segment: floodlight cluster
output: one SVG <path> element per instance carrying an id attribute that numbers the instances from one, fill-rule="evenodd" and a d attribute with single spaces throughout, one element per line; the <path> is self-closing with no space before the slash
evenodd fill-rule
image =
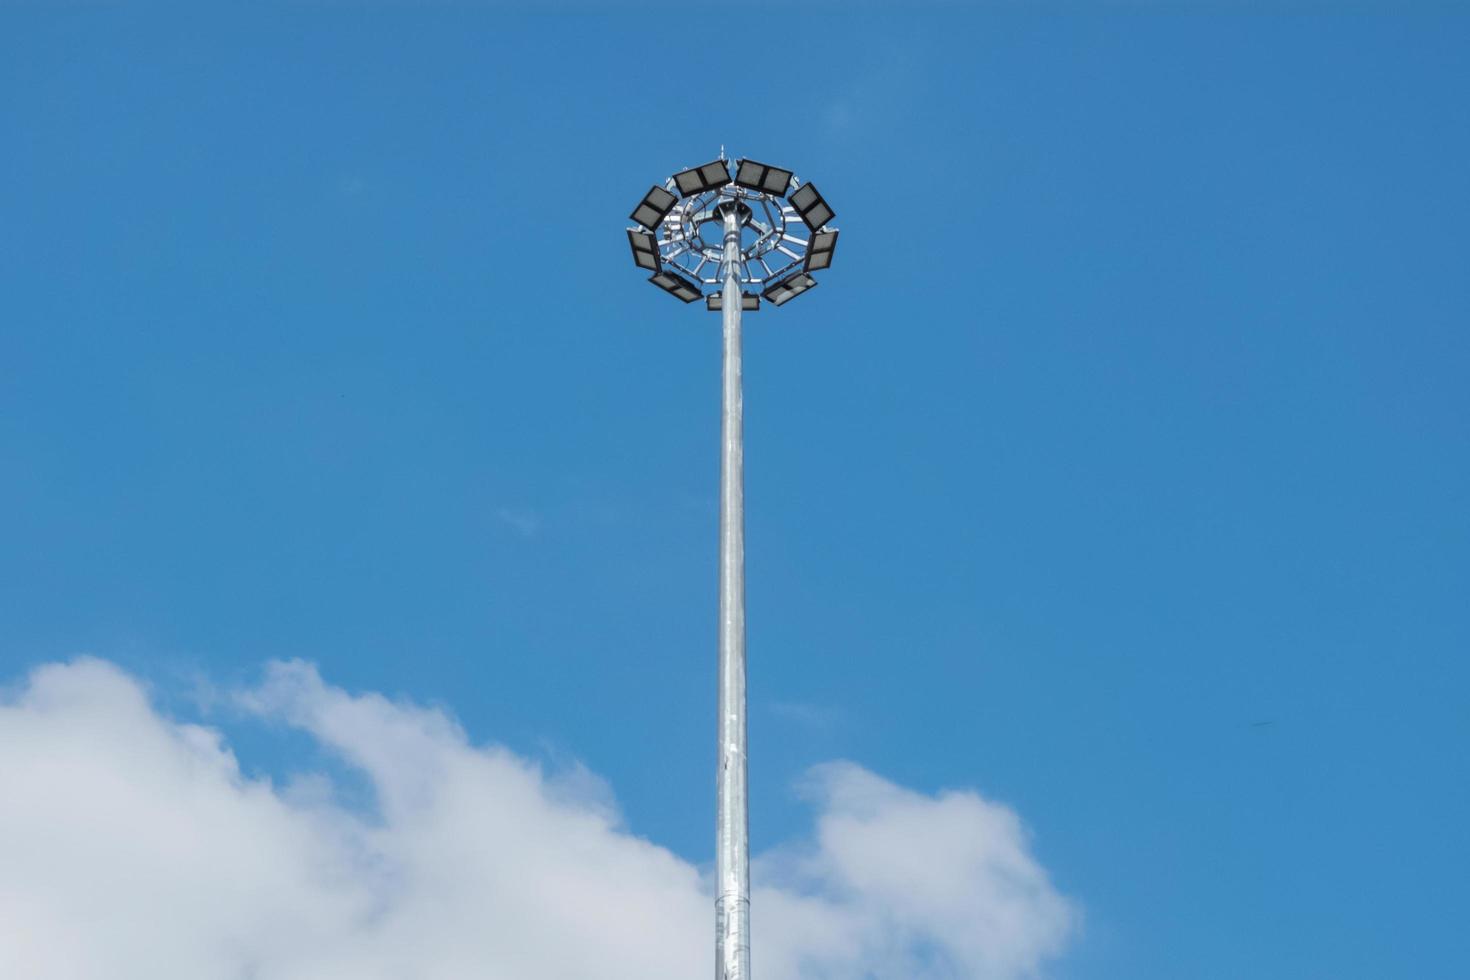
<path id="1" fill-rule="evenodd" d="M 818 285 L 811 273 L 831 266 L 839 232 L 829 226 L 836 215 L 813 183 L 802 183 L 792 171 L 749 159 L 735 160 L 733 176 L 728 162 L 723 158 L 677 172 L 662 184 L 652 186 L 629 217 L 637 226 L 626 231 L 636 266 L 650 273 L 649 281 L 687 304 L 704 297 L 708 311 L 722 310 L 725 265 L 721 205 L 739 205 L 744 222 L 740 256 L 735 273 L 742 287 L 741 310 L 758 311 L 762 298 L 778 307 Z"/>

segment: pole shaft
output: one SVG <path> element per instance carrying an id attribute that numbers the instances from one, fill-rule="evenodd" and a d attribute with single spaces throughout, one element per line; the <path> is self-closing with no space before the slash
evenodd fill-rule
<path id="1" fill-rule="evenodd" d="M 722 290 L 723 347 L 723 392 L 720 539 L 719 653 L 717 823 L 716 980 L 749 980 L 749 861 L 748 838 L 743 475 L 743 417 L 741 359 L 741 291 L 739 274 L 741 223 L 735 207 L 728 207 L 724 215 L 724 272 Z"/>

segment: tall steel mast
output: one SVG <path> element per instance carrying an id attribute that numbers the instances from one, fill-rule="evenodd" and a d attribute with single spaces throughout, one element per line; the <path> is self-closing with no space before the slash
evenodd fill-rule
<path id="1" fill-rule="evenodd" d="M 723 153 L 721 159 L 677 173 L 661 185 L 654 185 L 631 215 L 638 226 L 627 231 L 636 265 L 651 272 L 650 281 L 688 304 L 704 298 L 707 311 L 721 311 L 723 324 L 720 529 L 716 887 L 716 980 L 750 980 L 750 891 L 748 825 L 743 467 L 742 312 L 760 310 L 762 297 L 777 307 L 817 285 L 810 272 L 829 267 L 839 232 L 825 227 L 835 216 L 813 184 L 801 184 L 790 171 L 746 159 L 738 160 L 733 180 Z"/>
<path id="2" fill-rule="evenodd" d="M 744 571 L 743 435 L 740 258 L 742 206 L 732 202 L 721 204 L 724 232 L 722 303 L 723 336 L 722 435 L 720 518 L 718 757 L 716 881 L 717 980 L 747 980 L 750 976 L 746 665 Z"/>

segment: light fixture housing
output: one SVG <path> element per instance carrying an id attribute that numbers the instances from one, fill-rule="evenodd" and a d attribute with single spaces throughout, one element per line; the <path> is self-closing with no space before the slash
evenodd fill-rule
<path id="1" fill-rule="evenodd" d="M 654 230 L 677 202 L 678 198 L 662 186 L 654 185 L 629 217 L 648 230 Z"/>
<path id="2" fill-rule="evenodd" d="M 814 271 L 828 268 L 831 264 L 839 232 L 835 229 L 813 232 L 811 239 L 808 244 L 805 266 L 806 271 Z"/>
<path id="3" fill-rule="evenodd" d="M 698 285 L 683 277 L 665 269 L 656 273 L 649 278 L 650 282 L 686 303 L 691 303 L 700 298 L 702 291 Z"/>
<path id="4" fill-rule="evenodd" d="M 756 293 L 742 293 L 741 300 L 741 311 L 758 311 L 760 307 L 760 298 Z M 723 306 L 723 292 L 722 290 L 706 296 L 706 309 L 711 312 L 722 312 Z"/>
<path id="5" fill-rule="evenodd" d="M 727 163 L 723 158 L 676 174 L 673 179 L 680 193 L 684 197 L 720 188 L 731 182 Z"/>
<path id="6" fill-rule="evenodd" d="M 747 188 L 780 196 L 784 196 L 793 176 L 792 171 L 746 159 L 737 160 L 736 168 L 735 183 Z"/>
<path id="7" fill-rule="evenodd" d="M 805 271 L 799 271 L 768 286 L 763 293 L 764 297 L 774 305 L 779 307 L 799 295 L 817 286 L 817 281 Z"/>
<path id="8" fill-rule="evenodd" d="M 635 262 L 639 267 L 656 273 L 661 270 L 662 264 L 656 238 L 653 234 L 641 230 L 629 229 L 627 233 Z"/>
<path id="9" fill-rule="evenodd" d="M 836 216 L 813 183 L 805 183 L 787 198 L 803 220 L 813 232 L 818 231 Z"/>

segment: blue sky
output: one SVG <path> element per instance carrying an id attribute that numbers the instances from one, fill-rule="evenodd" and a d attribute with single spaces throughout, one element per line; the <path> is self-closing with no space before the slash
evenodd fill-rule
<path id="1" fill-rule="evenodd" d="M 694 6 L 633 5 L 550 14 L 502 4 L 231 4 L 189 9 L 112 4 L 0 9 L 0 541 L 0 676 L 17 685 L 35 666 L 90 653 L 149 683 L 161 710 L 202 718 L 227 733 L 246 771 L 286 779 L 311 746 L 195 703 L 199 688 L 256 685 L 268 660 L 307 659 L 330 684 L 443 706 L 475 741 L 559 765 L 576 758 L 611 785 L 629 829 L 699 866 L 711 853 L 719 337 L 715 318 L 650 289 L 628 259 L 624 218 L 650 183 L 729 148 L 815 179 L 837 211 L 842 245 L 819 290 L 747 322 L 746 393 L 753 840 L 763 850 L 803 833 L 811 808 L 792 788 L 815 763 L 844 758 L 924 795 L 971 787 L 1021 816 L 1034 855 L 1085 922 L 1043 975 L 1058 978 L 1452 978 L 1466 975 L 1470 533 L 1470 240 L 1468 15 L 1462 7 L 1169 5 L 757 7 L 732 44 Z"/>

